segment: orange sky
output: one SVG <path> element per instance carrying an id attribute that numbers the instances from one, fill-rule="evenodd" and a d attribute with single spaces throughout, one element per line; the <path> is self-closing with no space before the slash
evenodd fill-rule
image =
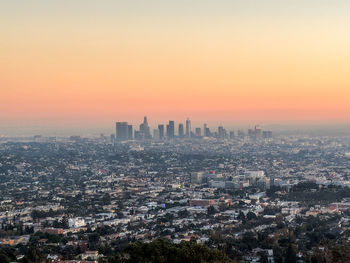
<path id="1" fill-rule="evenodd" d="M 52 6 L 44 1 L 28 1 L 19 7 L 14 4 L 4 4 L 0 20 L 0 99 L 0 122 L 5 123 L 12 121 L 30 123 L 53 121 L 83 121 L 107 123 L 122 120 L 139 121 L 145 115 L 164 121 L 170 119 L 180 120 L 188 116 L 198 121 L 229 123 L 242 122 L 319 122 L 334 121 L 345 122 L 350 120 L 350 20 L 346 10 L 350 11 L 350 5 L 345 1 L 338 1 L 336 7 L 327 9 L 327 1 L 315 1 L 305 6 L 302 1 L 287 1 L 283 4 L 270 0 L 266 2 L 271 9 L 261 10 L 250 1 L 237 1 L 236 6 L 231 6 L 230 1 L 222 1 L 221 5 L 212 1 L 189 1 L 189 6 L 183 1 L 159 5 L 160 1 L 151 0 L 148 5 L 144 4 L 137 8 L 119 1 L 108 1 L 102 6 L 94 6 L 93 1 L 89 1 L 81 8 L 76 4 L 53 2 Z"/>

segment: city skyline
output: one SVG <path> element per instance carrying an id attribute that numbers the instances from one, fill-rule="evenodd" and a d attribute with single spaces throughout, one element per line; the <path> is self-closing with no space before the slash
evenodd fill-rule
<path id="1" fill-rule="evenodd" d="M 41 124 L 29 124 L 25 122 L 15 122 L 11 124 L 0 123 L 0 137 L 24 137 L 37 135 L 50 136 L 67 136 L 76 135 L 92 137 L 98 136 L 102 133 L 106 135 L 115 133 L 116 126 L 115 128 L 116 122 L 127 122 L 135 128 L 139 126 L 142 115 L 137 119 L 131 121 L 125 118 L 115 119 L 107 122 L 97 124 L 93 121 L 89 122 L 80 122 L 78 121 L 70 122 L 69 125 L 65 125 L 60 122 L 52 122 Z M 247 130 L 253 128 L 258 125 L 277 134 L 288 135 L 343 135 L 348 134 L 350 127 L 350 123 L 345 122 L 341 123 L 315 123 L 309 124 L 291 123 L 287 124 L 271 123 L 248 121 L 244 123 L 240 123 L 217 121 L 196 120 L 191 118 L 192 132 L 195 132 L 195 128 L 201 128 L 203 133 L 203 126 L 206 125 L 211 129 L 215 129 L 221 125 L 231 131 Z M 169 118 L 165 119 L 154 119 L 152 115 L 149 124 L 151 134 L 159 125 L 164 125 L 164 134 L 166 134 L 166 126 L 169 122 Z M 184 133 L 186 133 L 186 118 L 182 119 L 174 119 L 176 133 L 178 130 L 178 124 L 182 123 L 184 126 Z"/>
<path id="2" fill-rule="evenodd" d="M 329 263 L 350 262 L 350 71 L 350 0 L 76 0 L 72 1 L 46 0 L 0 1 L 0 263 L 185 263 Z"/>

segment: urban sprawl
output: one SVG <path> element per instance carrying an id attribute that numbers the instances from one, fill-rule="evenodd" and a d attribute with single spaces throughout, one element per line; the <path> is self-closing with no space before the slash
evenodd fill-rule
<path id="1" fill-rule="evenodd" d="M 317 260 L 342 254 L 350 239 L 350 136 L 330 136 L 278 135 L 257 126 L 247 131 L 228 131 L 222 126 L 211 130 L 205 123 L 202 128 L 192 129 L 190 120 L 176 125 L 172 120 L 166 125 L 159 125 L 151 132 L 146 116 L 137 130 L 126 122 L 116 122 L 116 134 L 91 137 L 74 136 L 68 137 L 47 137 L 38 135 L 31 137 L 0 137 L 0 261 L 7 262 L 122 262 L 134 256 L 126 253 L 132 244 L 159 242 L 179 245 L 186 242 L 222 252 L 227 257 L 224 262 L 300 262 L 337 262 Z"/>

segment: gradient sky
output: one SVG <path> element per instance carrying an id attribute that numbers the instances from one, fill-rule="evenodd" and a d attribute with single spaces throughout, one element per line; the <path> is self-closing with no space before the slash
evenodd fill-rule
<path id="1" fill-rule="evenodd" d="M 30 126 L 71 125 L 89 125 L 106 126 L 118 120 L 128 120 L 138 123 L 146 114 L 155 121 L 182 120 L 189 116 L 196 122 L 203 121 L 210 123 L 334 123 L 350 121 L 350 1 L 346 0 L 184 0 L 73 0 L 40 0 L 0 0 L 0 129 Z"/>

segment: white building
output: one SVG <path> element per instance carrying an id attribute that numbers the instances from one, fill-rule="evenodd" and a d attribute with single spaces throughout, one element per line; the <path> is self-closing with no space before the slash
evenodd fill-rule
<path id="1" fill-rule="evenodd" d="M 75 218 L 70 218 L 68 221 L 69 227 L 72 228 L 77 228 L 82 227 L 86 225 L 85 220 L 82 218 L 79 217 Z"/>

